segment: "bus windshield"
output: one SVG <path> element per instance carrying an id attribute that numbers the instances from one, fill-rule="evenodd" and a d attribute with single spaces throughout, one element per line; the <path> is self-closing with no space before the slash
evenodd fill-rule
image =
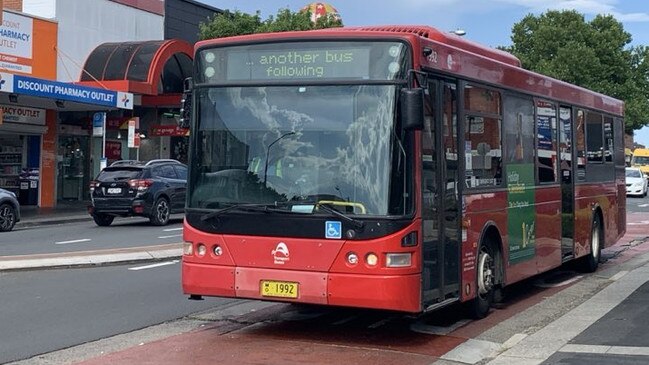
<path id="1" fill-rule="evenodd" d="M 341 202 L 345 212 L 352 214 L 385 215 L 405 214 L 404 206 L 405 186 L 403 175 L 405 157 L 393 133 L 395 117 L 394 113 L 397 90 L 396 85 L 334 85 L 328 86 L 204 87 L 196 89 L 196 121 L 192 133 L 192 150 L 188 208 L 222 209 L 235 204 L 276 204 L 289 205 L 293 211 L 312 212 L 313 205 L 323 201 Z"/>

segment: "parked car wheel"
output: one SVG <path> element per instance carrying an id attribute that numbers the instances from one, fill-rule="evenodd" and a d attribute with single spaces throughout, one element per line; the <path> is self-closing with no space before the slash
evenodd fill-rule
<path id="1" fill-rule="evenodd" d="M 151 217 L 149 217 L 151 224 L 158 226 L 162 226 L 167 224 L 169 220 L 170 216 L 170 207 L 168 201 L 162 197 L 157 199 L 154 205 Z"/>
<path id="2" fill-rule="evenodd" d="M 99 226 L 109 226 L 113 221 L 115 217 L 111 215 L 104 214 L 98 213 L 93 214 L 93 216 L 95 223 Z"/>
<path id="3" fill-rule="evenodd" d="M 12 230 L 16 222 L 16 212 L 14 207 L 9 204 L 5 203 L 5 204 L 0 205 L 0 231 L 4 232 Z"/>

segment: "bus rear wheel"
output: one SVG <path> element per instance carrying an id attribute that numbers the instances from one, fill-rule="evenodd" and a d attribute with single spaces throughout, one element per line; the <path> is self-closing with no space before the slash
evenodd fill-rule
<path id="1" fill-rule="evenodd" d="M 481 244 L 478 254 L 477 267 L 477 278 L 476 282 L 477 292 L 476 298 L 470 302 L 469 311 L 470 316 L 476 319 L 481 319 L 486 317 L 494 299 L 494 295 L 496 284 L 496 253 L 493 243 L 487 241 Z"/>
<path id="2" fill-rule="evenodd" d="M 590 246 L 590 253 L 586 256 L 581 259 L 580 267 L 581 271 L 589 273 L 595 272 L 597 270 L 601 254 L 601 251 L 603 243 L 603 229 L 598 213 L 593 218 L 591 233 Z"/>

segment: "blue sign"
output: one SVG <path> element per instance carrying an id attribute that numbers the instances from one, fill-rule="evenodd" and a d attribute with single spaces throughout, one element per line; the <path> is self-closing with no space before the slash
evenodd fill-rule
<path id="1" fill-rule="evenodd" d="M 325 237 L 328 239 L 341 239 L 342 237 L 342 225 L 340 221 L 326 221 L 325 224 Z"/>
<path id="2" fill-rule="evenodd" d="M 67 83 L 47 80 L 17 75 L 13 75 L 13 92 L 28 95 L 75 102 L 112 107 L 117 107 L 127 109 L 132 109 L 132 95 L 128 93 L 124 93 L 108 90 L 83 86 Z"/>
<path id="3" fill-rule="evenodd" d="M 106 113 L 100 112 L 95 112 L 93 116 L 93 136 L 99 136 L 99 137 L 103 136 L 104 126 L 105 119 Z"/>

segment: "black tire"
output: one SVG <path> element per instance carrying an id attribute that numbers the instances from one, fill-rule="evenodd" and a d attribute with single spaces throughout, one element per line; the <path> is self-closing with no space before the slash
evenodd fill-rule
<path id="1" fill-rule="evenodd" d="M 591 273 L 596 271 L 598 267 L 601 255 L 601 251 L 603 244 L 603 228 L 598 214 L 594 215 L 592 224 L 590 242 L 590 252 L 587 256 L 580 258 L 581 261 L 579 266 L 580 270 L 587 273 Z"/>
<path id="2" fill-rule="evenodd" d="M 478 253 L 476 272 L 476 286 L 477 294 L 475 299 L 468 303 L 468 307 L 469 315 L 475 319 L 481 319 L 487 316 L 494 300 L 494 294 L 496 289 L 497 257 L 498 252 L 495 248 L 494 244 L 487 240 L 481 244 Z"/>
<path id="3" fill-rule="evenodd" d="M 157 226 L 162 226 L 166 225 L 169 221 L 170 217 L 170 208 L 168 200 L 160 196 L 156 201 L 153 207 L 153 209 L 149 218 L 151 224 Z"/>
<path id="4" fill-rule="evenodd" d="M 4 232 L 11 231 L 15 225 L 16 221 L 16 211 L 14 207 L 7 203 L 3 203 L 5 204 L 0 205 L 0 232 Z"/>
<path id="5" fill-rule="evenodd" d="M 92 215 L 93 219 L 98 226 L 110 226 L 112 223 L 115 217 L 114 216 L 100 213 L 96 213 Z"/>

